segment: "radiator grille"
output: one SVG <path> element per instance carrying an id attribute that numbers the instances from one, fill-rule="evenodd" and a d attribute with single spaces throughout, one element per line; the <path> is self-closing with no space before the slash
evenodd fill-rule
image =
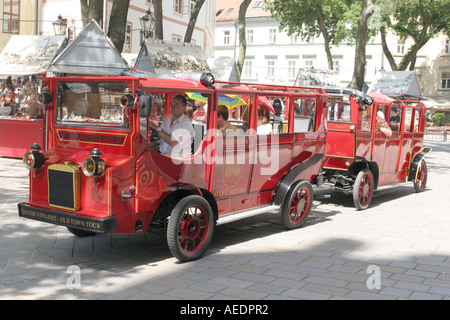
<path id="1" fill-rule="evenodd" d="M 49 205 L 54 207 L 72 210 L 80 210 L 80 168 L 68 162 L 64 164 L 58 164 L 50 165 L 48 169 L 48 197 Z"/>

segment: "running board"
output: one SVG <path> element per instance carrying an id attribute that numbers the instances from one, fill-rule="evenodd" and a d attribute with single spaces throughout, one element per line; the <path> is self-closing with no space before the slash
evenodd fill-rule
<path id="1" fill-rule="evenodd" d="M 270 206 L 259 207 L 255 209 L 247 210 L 234 213 L 227 214 L 223 216 L 222 217 L 221 215 L 217 221 L 216 225 L 219 225 L 231 222 L 250 217 L 277 210 L 279 212 L 281 208 L 280 206 L 276 205 L 268 205 Z"/>

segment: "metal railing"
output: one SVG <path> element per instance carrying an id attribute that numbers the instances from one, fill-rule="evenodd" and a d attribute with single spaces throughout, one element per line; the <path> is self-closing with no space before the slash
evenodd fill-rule
<path id="1" fill-rule="evenodd" d="M 447 141 L 447 135 L 448 133 L 446 128 L 425 128 L 424 139 L 426 140 L 430 140 Z"/>

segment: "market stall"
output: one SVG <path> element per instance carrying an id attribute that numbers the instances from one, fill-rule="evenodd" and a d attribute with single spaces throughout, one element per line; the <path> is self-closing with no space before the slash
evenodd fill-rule
<path id="1" fill-rule="evenodd" d="M 38 143 L 43 149 L 47 149 L 49 145 L 46 122 L 47 112 L 37 101 L 37 97 L 45 85 L 41 79 L 53 59 L 66 44 L 66 38 L 62 36 L 33 36 L 19 35 L 12 37 L 0 55 L 0 156 L 21 158 L 26 150 L 34 143 Z"/>

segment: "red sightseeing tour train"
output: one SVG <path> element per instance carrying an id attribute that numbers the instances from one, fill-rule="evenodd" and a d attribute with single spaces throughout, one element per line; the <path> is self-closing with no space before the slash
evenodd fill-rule
<path id="1" fill-rule="evenodd" d="M 217 225 L 268 212 L 279 212 L 284 225 L 289 229 L 298 228 L 304 223 L 311 209 L 313 200 L 313 185 L 331 181 L 334 188 L 353 194 L 356 208 L 367 208 L 377 186 L 400 181 L 413 181 L 417 191 L 423 190 L 426 182 L 426 165 L 422 158 L 430 150 L 422 148 L 425 108 L 420 102 L 385 101 L 355 92 L 327 92 L 321 88 L 218 82 L 209 74 L 154 78 L 137 74 L 117 77 L 51 77 L 43 79 L 48 89 L 38 97 L 49 113 L 49 136 L 53 147 L 44 152 L 38 144 L 32 145 L 22 158 L 30 173 L 29 200 L 18 205 L 19 216 L 64 226 L 78 237 L 108 232 L 129 233 L 145 232 L 152 225 L 165 227 L 170 252 L 182 262 L 200 258 L 207 249 Z M 377 113 L 387 116 L 399 115 L 395 129 L 391 120 L 390 137 L 378 130 Z"/>
<path id="2" fill-rule="evenodd" d="M 49 130 L 54 147 L 44 152 L 34 144 L 24 156 L 24 163 L 30 170 L 30 200 L 19 204 L 20 216 L 65 226 L 78 237 L 101 232 L 137 233 L 146 231 L 151 224 L 164 225 L 167 229 L 167 238 L 170 250 L 181 262 L 197 259 L 204 253 L 210 242 L 216 225 L 271 211 L 279 211 L 283 222 L 289 228 L 299 227 L 310 213 L 313 197 L 313 185 L 319 175 L 326 146 L 326 103 L 328 96 L 322 89 L 219 82 L 213 84 L 213 78 L 205 74 L 199 79 L 170 79 L 133 76 L 115 77 L 59 77 L 45 79 L 49 93 L 40 96 L 40 101 L 48 107 L 52 119 Z M 190 104 L 204 110 L 201 117 L 189 117 Z"/>

